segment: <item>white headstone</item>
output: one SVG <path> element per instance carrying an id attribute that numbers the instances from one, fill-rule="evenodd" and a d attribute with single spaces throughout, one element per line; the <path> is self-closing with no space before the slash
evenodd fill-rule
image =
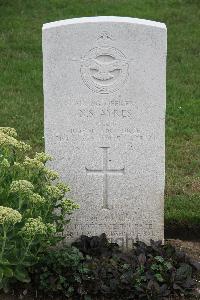
<path id="1" fill-rule="evenodd" d="M 131 18 L 117 17 L 92 17 L 90 18 L 73 19 L 44 24 L 43 29 L 44 92 L 45 104 L 45 137 L 46 151 L 54 157 L 53 167 L 60 172 L 63 181 L 69 184 L 72 189 L 71 197 L 80 204 L 81 209 L 74 214 L 66 232 L 70 240 L 74 240 L 82 234 L 91 236 L 106 233 L 109 239 L 126 247 L 137 239 L 145 241 L 163 239 L 164 182 L 165 176 L 165 103 L 166 57 L 166 26 L 161 23 Z"/>

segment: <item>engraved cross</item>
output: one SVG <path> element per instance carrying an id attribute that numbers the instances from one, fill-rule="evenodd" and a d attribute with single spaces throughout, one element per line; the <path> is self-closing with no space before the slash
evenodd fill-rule
<path id="1" fill-rule="evenodd" d="M 124 175 L 125 173 L 125 168 L 119 169 L 108 169 L 108 151 L 109 147 L 99 147 L 103 149 L 103 169 L 99 169 L 93 170 L 86 168 L 86 173 L 89 175 L 102 175 L 103 177 L 103 202 L 102 209 L 109 209 L 108 200 L 108 175 Z"/>

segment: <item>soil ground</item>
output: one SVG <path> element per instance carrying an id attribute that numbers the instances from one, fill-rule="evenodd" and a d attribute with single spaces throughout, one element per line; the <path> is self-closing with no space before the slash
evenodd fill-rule
<path id="1" fill-rule="evenodd" d="M 177 239 L 169 239 L 165 242 L 168 242 L 174 246 L 175 247 L 183 251 L 188 255 L 193 258 L 194 258 L 194 260 L 200 261 L 200 240 L 198 241 L 184 241 Z"/>

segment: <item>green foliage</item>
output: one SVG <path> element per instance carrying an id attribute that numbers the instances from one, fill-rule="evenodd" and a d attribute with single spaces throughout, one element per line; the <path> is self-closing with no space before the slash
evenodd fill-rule
<path id="1" fill-rule="evenodd" d="M 9 282 L 14 279 L 24 282 L 29 282 L 30 280 L 26 269 L 37 262 L 41 253 L 43 253 L 49 246 L 54 245 L 61 239 L 64 226 L 69 220 L 65 216 L 72 213 L 74 209 L 79 208 L 71 200 L 65 199 L 65 195 L 69 188 L 65 185 L 59 182 L 53 184 L 53 182 L 59 178 L 58 174 L 45 166 L 50 157 L 44 153 L 36 153 L 33 159 L 27 156 L 28 150 L 29 152 L 31 147 L 22 142 L 17 140 L 17 134 L 15 130 L 10 128 L 0 128 L 0 288 L 6 289 Z"/>
<path id="2" fill-rule="evenodd" d="M 88 270 L 83 263 L 84 258 L 82 253 L 78 249 L 74 247 L 67 247 L 55 250 L 52 250 L 49 254 L 42 257 L 38 265 L 31 270 L 34 275 L 33 280 L 37 286 L 38 281 L 40 285 L 40 289 L 46 293 L 62 294 L 68 298 L 74 295 L 74 291 L 78 288 L 82 281 L 82 278 L 87 274 Z"/>
<path id="3" fill-rule="evenodd" d="M 34 279 L 35 287 L 39 287 L 41 293 L 45 296 L 63 296 L 67 299 L 79 300 L 96 299 L 128 300 L 129 299 L 172 299 L 169 297 L 176 297 L 194 295 L 195 282 L 194 277 L 195 272 L 200 271 L 200 264 L 193 261 L 183 253 L 178 251 L 170 245 L 162 245 L 161 242 L 151 242 L 151 246 L 141 242 L 137 242 L 131 251 L 124 253 L 120 250 L 117 244 L 108 242 L 104 234 L 99 237 L 92 237 L 82 236 L 78 241 L 74 243 L 72 248 L 66 247 L 51 252 L 45 257 L 41 259 L 36 268 L 32 268 L 32 278 Z"/>

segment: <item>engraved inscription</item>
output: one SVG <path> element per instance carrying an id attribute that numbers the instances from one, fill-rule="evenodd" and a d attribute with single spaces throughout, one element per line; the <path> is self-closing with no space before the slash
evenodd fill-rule
<path id="1" fill-rule="evenodd" d="M 83 62 L 81 68 L 81 72 L 82 78 L 87 87 L 93 91 L 98 93 L 105 94 L 118 90 L 125 82 L 127 78 L 128 74 L 128 63 L 123 53 L 117 49 L 113 47 L 97 47 L 90 50 L 83 59 Z"/>
<path id="2" fill-rule="evenodd" d="M 91 108 L 87 109 L 80 109 L 79 112 L 79 116 L 82 117 L 91 118 L 102 117 L 119 118 L 131 118 L 133 117 L 133 113 L 131 110 L 125 109 L 96 109 Z"/>
<path id="3" fill-rule="evenodd" d="M 77 127 L 73 127 L 66 130 L 66 132 L 62 133 L 63 134 L 57 132 L 52 135 L 52 139 L 55 136 L 58 142 L 65 142 L 78 140 L 83 142 L 86 141 L 93 141 L 96 137 L 97 136 L 104 140 L 112 140 L 116 143 L 119 139 L 123 141 L 127 140 L 126 141 L 127 147 L 132 148 L 129 150 L 134 150 L 134 147 L 135 139 L 141 140 L 145 138 L 142 134 L 137 128 L 123 127 L 119 129 L 113 128 L 110 127 L 110 124 L 105 124 L 102 128 L 101 133 L 98 132 L 97 128 L 87 128 L 83 126 L 82 127 L 82 128 Z"/>
<path id="4" fill-rule="evenodd" d="M 109 147 L 99 147 L 103 149 L 103 169 L 99 170 L 91 170 L 87 168 L 86 169 L 86 173 L 89 175 L 103 175 L 103 204 L 102 209 L 109 209 L 108 200 L 108 175 L 124 175 L 125 173 L 125 168 L 119 169 L 108 169 L 108 151 Z"/>

